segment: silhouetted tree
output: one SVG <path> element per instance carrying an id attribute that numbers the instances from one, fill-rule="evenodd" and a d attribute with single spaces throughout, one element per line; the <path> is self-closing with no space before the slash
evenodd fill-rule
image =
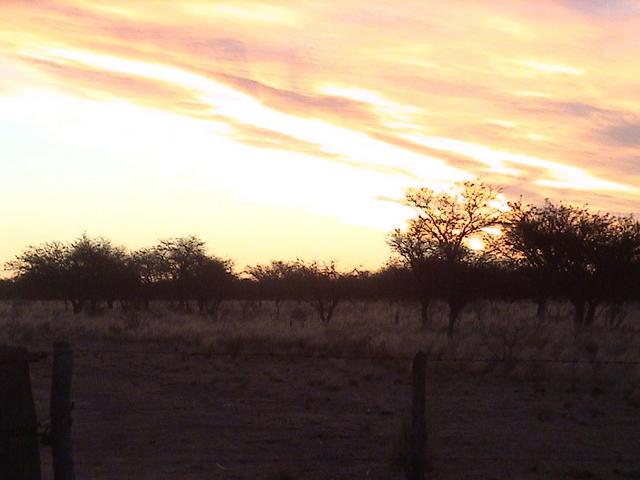
<path id="1" fill-rule="evenodd" d="M 168 269 L 171 279 L 173 294 L 185 311 L 190 311 L 189 298 L 195 298 L 198 303 L 198 307 L 201 312 L 208 310 L 215 314 L 224 296 L 229 290 L 232 279 L 232 265 L 230 261 L 207 255 L 205 242 L 195 236 L 189 236 L 164 240 L 156 247 Z"/>
<path id="2" fill-rule="evenodd" d="M 70 287 L 68 275 L 68 259 L 70 251 L 69 246 L 59 242 L 49 242 L 34 246 L 29 246 L 13 260 L 6 263 L 6 268 L 14 273 L 15 278 L 21 289 L 26 295 L 40 298 L 70 300 Z M 74 311 L 79 312 L 81 307 L 74 303 Z"/>
<path id="3" fill-rule="evenodd" d="M 137 273 L 137 294 L 142 301 L 145 309 L 149 310 L 151 300 L 159 296 L 160 292 L 160 287 L 168 282 L 171 278 L 171 268 L 169 262 L 157 247 L 139 249 L 130 255 L 130 263 Z"/>
<path id="4" fill-rule="evenodd" d="M 422 301 L 422 311 L 426 312 L 430 301 L 436 296 L 442 296 L 449 306 L 448 336 L 452 337 L 459 314 L 471 297 L 475 286 L 471 281 L 471 271 L 473 266 L 488 260 L 492 252 L 485 250 L 479 251 L 472 249 L 469 243 L 473 238 L 487 246 L 493 244 L 494 230 L 501 222 L 503 213 L 498 202 L 499 191 L 493 187 L 482 183 L 467 182 L 457 185 L 452 192 L 438 193 L 426 188 L 408 191 L 405 202 L 416 211 L 416 216 L 409 221 L 406 230 L 396 229 L 391 235 L 388 242 L 392 249 L 402 257 L 412 269 L 419 284 Z M 428 320 L 423 312 L 423 322 Z"/>
<path id="5" fill-rule="evenodd" d="M 564 261 L 558 238 L 567 227 L 565 223 L 568 210 L 563 212 L 557 211 L 555 206 L 547 202 L 542 208 L 524 204 L 519 201 L 510 203 L 511 210 L 507 214 L 506 227 L 500 240 L 501 251 L 513 262 L 514 267 L 521 271 L 528 277 L 533 299 L 537 302 L 537 316 L 541 317 L 545 315 L 549 298 L 558 290 L 559 274 L 561 270 L 560 263 Z"/>
<path id="6" fill-rule="evenodd" d="M 258 283 L 258 287 L 261 297 L 273 300 L 275 304 L 275 309 L 274 318 L 279 318 L 280 312 L 280 305 L 282 300 L 294 298 L 300 289 L 299 283 L 302 279 L 301 271 L 297 262 L 274 261 L 266 265 L 261 264 L 247 267 L 245 271 L 252 279 Z"/>
<path id="7" fill-rule="evenodd" d="M 403 263 L 394 259 L 390 259 L 383 267 L 367 276 L 359 275 L 358 282 L 366 282 L 366 285 L 362 287 L 369 295 L 372 299 L 385 299 L 393 302 L 413 300 L 419 299 L 418 291 L 412 271 Z"/>
<path id="8" fill-rule="evenodd" d="M 13 261 L 8 263 L 8 267 L 15 272 L 19 283 L 23 285 L 26 291 L 40 297 L 62 299 L 71 303 L 75 314 L 81 312 L 86 302 L 90 302 L 91 310 L 96 310 L 99 300 L 106 300 L 110 307 L 116 298 L 122 295 L 127 285 L 134 281 L 133 274 L 126 262 L 126 251 L 121 247 L 113 246 L 109 240 L 102 238 L 93 239 L 85 235 L 68 244 L 53 242 L 29 247 Z"/>
<path id="9" fill-rule="evenodd" d="M 640 253 L 640 225 L 631 217 L 619 217 L 609 214 L 595 213 L 583 206 L 573 206 L 561 203 L 554 204 L 547 200 L 543 206 L 526 205 L 519 202 L 513 203 L 503 240 L 510 256 L 532 277 L 536 298 L 543 304 L 552 291 L 563 292 L 574 306 L 574 321 L 576 328 L 591 324 L 601 303 L 625 290 L 625 283 Z"/>
<path id="10" fill-rule="evenodd" d="M 599 307 L 606 301 L 617 301 L 628 288 L 628 283 L 633 279 L 634 267 L 637 263 L 640 256 L 640 225 L 632 216 L 624 217 L 616 216 L 606 213 L 592 213 L 581 233 L 585 242 L 586 258 L 582 273 L 585 279 L 584 283 L 586 287 L 584 325 L 588 326 L 592 325 Z M 580 301 L 580 297 L 574 291 L 572 295 Z"/>
<path id="11" fill-rule="evenodd" d="M 195 236 L 189 236 L 162 240 L 156 248 L 161 254 L 168 268 L 171 279 L 172 293 L 175 299 L 179 301 L 180 305 L 184 311 L 190 311 L 189 300 L 197 270 L 206 257 L 205 242 Z"/>
<path id="12" fill-rule="evenodd" d="M 200 259 L 196 267 L 192 281 L 191 290 L 195 295 L 197 300 L 200 313 L 209 313 L 218 318 L 219 308 L 222 302 L 230 293 L 234 277 L 232 273 L 232 261 L 211 256 L 207 256 Z"/>
<path id="13" fill-rule="evenodd" d="M 330 322 L 340 302 L 347 298 L 353 290 L 354 273 L 339 272 L 334 261 L 328 264 L 314 262 L 308 263 L 298 260 L 294 266 L 293 278 L 298 279 L 298 287 L 302 300 L 309 304 L 317 313 L 322 322 L 326 323 Z"/>
<path id="14" fill-rule="evenodd" d="M 17 298 L 18 294 L 17 287 L 16 283 L 14 279 L 9 279 L 3 278 L 5 279 L 0 279 L 0 300 L 8 300 Z"/>
<path id="15" fill-rule="evenodd" d="M 79 312 L 85 303 L 89 300 L 91 311 L 96 310 L 99 300 L 106 300 L 109 307 L 113 307 L 113 301 L 118 297 L 123 295 L 125 285 L 129 283 L 129 270 L 126 260 L 127 256 L 126 251 L 123 247 L 114 246 L 109 239 L 101 238 L 93 238 L 83 235 L 70 244 L 66 261 L 66 268 L 69 297 L 74 307 L 74 311 Z"/>

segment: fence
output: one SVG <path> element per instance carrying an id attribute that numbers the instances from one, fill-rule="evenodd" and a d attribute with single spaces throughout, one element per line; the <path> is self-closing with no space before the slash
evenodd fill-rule
<path id="1" fill-rule="evenodd" d="M 478 462 L 535 461 L 533 457 L 506 455 L 493 457 L 451 456 L 434 454 L 426 449 L 428 437 L 427 426 L 430 424 L 427 397 L 433 395 L 426 380 L 428 364 L 448 363 L 497 362 L 489 358 L 430 358 L 420 352 L 414 356 L 340 355 L 306 354 L 282 354 L 263 352 L 233 354 L 209 352 L 165 350 L 124 351 L 115 349 L 76 349 L 75 355 L 142 355 L 146 356 L 173 355 L 195 358 L 250 358 L 370 360 L 412 362 L 410 411 L 404 412 L 411 418 L 404 461 L 405 478 L 409 480 L 424 480 L 434 462 L 456 462 L 461 460 Z M 2 391 L 0 410 L 0 480 L 37 480 L 41 478 L 38 435 L 38 426 L 43 427 L 45 422 L 37 423 L 30 380 L 29 363 L 42 359 L 43 355 L 30 354 L 23 349 L 3 348 L 0 352 L 0 384 Z M 50 426 L 44 438 L 52 446 L 54 479 L 59 480 L 74 480 L 74 466 L 71 443 L 71 376 L 73 368 L 73 352 L 67 343 L 55 343 L 52 353 L 53 359 L 50 405 Z M 538 358 L 519 361 L 533 363 L 611 365 L 638 365 L 640 362 L 612 361 L 578 361 Z M 628 463 L 638 460 L 615 457 L 562 457 L 556 456 L 554 460 L 564 460 L 579 463 Z M 264 458 L 253 459 L 257 463 L 283 463 L 302 460 L 284 457 Z M 345 459 L 325 457 L 321 459 L 303 459 L 307 461 L 340 462 Z M 377 459 L 349 457 L 346 461 L 368 463 Z M 246 458 L 243 462 L 253 461 Z"/>
<path id="2" fill-rule="evenodd" d="M 51 443 L 55 480 L 74 480 L 74 473 L 71 446 L 71 383 L 73 364 L 73 356 L 70 346 L 65 342 L 54 343 L 53 354 L 53 366 L 51 388 L 49 425 L 37 421 L 31 386 L 29 363 L 41 360 L 47 355 L 42 353 L 31 354 L 24 349 L 4 347 L 0 350 L 0 387 L 3 395 L 0 401 L 0 454 L 2 459 L 0 466 L 0 480 L 40 480 L 41 474 L 38 427 L 47 427 L 46 442 Z"/>

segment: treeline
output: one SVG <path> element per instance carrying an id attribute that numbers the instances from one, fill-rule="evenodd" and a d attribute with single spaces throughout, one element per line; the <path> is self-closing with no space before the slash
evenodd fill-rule
<path id="1" fill-rule="evenodd" d="M 101 308 L 149 308 L 154 301 L 170 302 L 177 309 L 187 312 L 195 311 L 216 316 L 223 300 L 269 300 L 275 302 L 277 317 L 282 302 L 288 300 L 303 301 L 312 306 L 322 321 L 330 321 L 339 303 L 346 299 L 412 298 L 413 279 L 409 270 L 395 264 L 375 273 L 355 270 L 347 272 L 339 270 L 334 262 L 328 264 L 300 261 L 274 261 L 267 265 L 250 266 L 240 272 L 234 271 L 233 261 L 208 254 L 205 242 L 195 236 L 167 239 L 154 246 L 133 251 L 115 245 L 107 238 L 92 238 L 85 235 L 71 242 L 49 242 L 27 248 L 6 266 L 13 274 L 13 278 L 0 282 L 0 298 L 9 299 L 15 298 L 49 300 L 61 300 L 75 313 L 96 311 Z"/>
<path id="2" fill-rule="evenodd" d="M 417 212 L 404 230 L 396 230 L 390 235 L 389 244 L 413 271 L 423 309 L 435 298 L 443 298 L 449 305 L 449 336 L 453 336 L 455 326 L 461 312 L 469 301 L 477 297 L 504 298 L 532 298 L 538 303 L 538 314 L 543 316 L 549 299 L 569 300 L 574 308 L 574 323 L 577 330 L 592 324 L 600 307 L 605 303 L 616 304 L 638 298 L 640 274 L 640 223 L 631 216 L 620 216 L 592 211 L 586 207 L 546 201 L 541 207 L 519 201 L 505 204 L 498 189 L 481 183 L 465 182 L 451 192 L 437 193 L 426 188 L 409 191 L 405 201 Z"/>
<path id="3" fill-rule="evenodd" d="M 91 238 L 85 235 L 69 243 L 53 242 L 28 247 L 6 266 L 14 273 L 13 279 L 5 284 L 5 288 L 15 295 L 25 298 L 62 300 L 72 308 L 75 314 L 87 309 L 95 311 L 102 302 L 112 309 L 116 301 L 124 308 L 139 305 L 148 308 L 152 300 L 165 299 L 174 301 L 185 310 L 190 310 L 192 301 L 196 303 L 199 311 L 215 311 L 222 300 L 230 296 L 234 275 L 230 261 L 207 254 L 205 243 L 196 237 L 188 237 L 164 240 L 154 247 L 131 251 L 119 246 L 104 238 Z"/>
<path id="4" fill-rule="evenodd" d="M 275 302 L 275 317 L 279 315 L 280 303 L 289 299 L 305 302 L 313 307 L 322 321 L 329 322 L 341 301 L 349 300 L 420 301 L 423 325 L 429 325 L 429 306 L 435 299 L 443 300 L 449 305 L 449 335 L 453 335 L 459 315 L 470 301 L 481 298 L 506 300 L 531 299 L 537 302 L 539 315 L 543 316 L 549 300 L 567 300 L 573 303 L 575 328 L 587 327 L 593 323 L 600 306 L 640 299 L 640 225 L 633 217 L 591 212 L 588 208 L 548 202 L 539 207 L 518 201 L 505 206 L 497 189 L 480 183 L 466 183 L 447 193 L 438 193 L 427 189 L 411 190 L 405 200 L 417 212 L 404 229 L 391 232 L 388 242 L 395 256 L 379 271 L 341 270 L 333 263 L 294 261 L 277 261 L 236 271 L 232 261 L 208 254 L 205 242 L 195 236 L 163 240 L 154 246 L 133 251 L 115 245 L 107 239 L 83 236 L 69 243 L 54 242 L 28 247 L 6 266 L 13 274 L 11 279 L 0 282 L 0 297 L 62 300 L 76 313 L 104 308 L 148 308 L 155 301 L 170 302 L 175 308 L 188 312 L 196 311 L 217 316 L 220 304 L 226 300 L 269 300 Z"/>

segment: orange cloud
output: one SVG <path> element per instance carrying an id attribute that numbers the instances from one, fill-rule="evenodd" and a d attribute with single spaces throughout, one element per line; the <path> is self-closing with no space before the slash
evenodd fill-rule
<path id="1" fill-rule="evenodd" d="M 3 17 L 12 19 L 0 26 L 0 98 L 19 98 L 28 91 L 87 98 L 100 102 L 122 101 L 207 125 L 213 133 L 229 142 L 228 152 L 247 152 L 268 162 L 281 152 L 313 165 L 327 179 L 346 171 L 367 173 L 368 182 L 351 201 L 361 206 L 360 212 L 376 198 L 396 198 L 407 185 L 437 185 L 475 176 L 502 184 L 510 195 L 525 193 L 535 199 L 555 196 L 611 206 L 618 211 L 638 212 L 640 169 L 640 100 L 636 83 L 640 73 L 640 21 L 632 2 L 622 1 L 606 10 L 597 2 L 543 0 L 533 3 L 501 0 L 490 4 L 463 0 L 436 3 L 411 0 L 395 4 L 351 0 L 259 2 L 244 0 L 125 1 L 45 0 L 33 2 L 6 0 L 0 6 Z M 292 191 L 288 198 L 292 203 L 300 193 Z M 344 213 L 336 206 L 336 217 Z"/>

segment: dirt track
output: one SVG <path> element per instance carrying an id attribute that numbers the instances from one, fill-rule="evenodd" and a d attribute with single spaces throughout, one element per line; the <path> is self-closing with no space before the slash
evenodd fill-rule
<path id="1" fill-rule="evenodd" d="M 398 449 L 402 420 L 409 408 L 409 362 L 399 361 L 243 358 L 208 358 L 179 354 L 150 354 L 168 347 L 150 344 L 78 344 L 75 348 L 108 350 L 108 353 L 77 352 L 73 394 L 75 401 L 73 432 L 77 479 L 300 479 L 403 478 L 391 465 L 394 450 Z M 625 402 L 620 394 L 587 388 L 569 393 L 566 387 L 510 381 L 496 376 L 473 376 L 430 372 L 428 383 L 429 453 L 432 459 L 429 478 L 640 478 L 640 408 Z M 39 417 L 47 417 L 51 359 L 47 360 L 30 367 Z M 48 448 L 42 447 L 44 478 L 52 478 Z"/>

